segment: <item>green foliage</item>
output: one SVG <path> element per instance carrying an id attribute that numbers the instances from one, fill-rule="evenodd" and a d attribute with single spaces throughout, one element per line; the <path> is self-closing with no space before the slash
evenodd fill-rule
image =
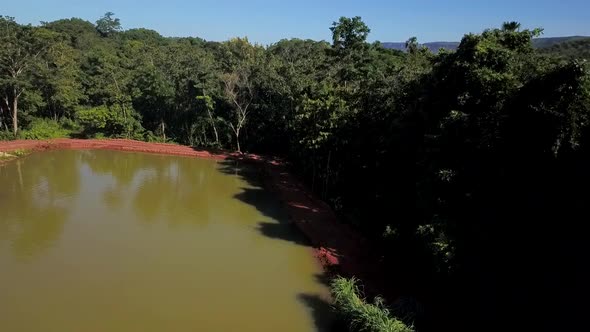
<path id="1" fill-rule="evenodd" d="M 114 108 L 105 106 L 99 106 L 91 108 L 81 108 L 76 111 L 76 118 L 84 128 L 83 134 L 88 137 L 101 137 L 99 136 L 126 138 L 143 138 L 143 129 L 140 125 L 137 119 L 130 114 L 126 115 Z"/>
<path id="2" fill-rule="evenodd" d="M 3 100 L 0 104 L 0 115 L 6 118 L 10 115 L 14 137 L 18 134 L 19 102 L 23 99 L 34 100 L 38 93 L 32 88 L 35 80 L 36 71 L 42 64 L 42 57 L 46 55 L 49 47 L 53 39 L 53 35 L 48 31 L 41 28 L 35 28 L 29 25 L 21 26 L 11 17 L 0 16 L 0 44 L 4 46 L 0 47 L 0 100 Z M 4 123 L 8 119 L 2 119 Z"/>
<path id="3" fill-rule="evenodd" d="M 320 149 L 326 146 L 327 141 L 331 139 L 344 119 L 347 110 L 345 101 L 337 96 L 332 87 L 324 87 L 322 90 L 318 91 L 318 95 L 311 98 L 307 96 L 303 98 L 301 107 L 295 116 L 297 126 L 296 131 L 301 135 L 298 143 L 302 145 L 305 149 L 314 150 Z"/>
<path id="4" fill-rule="evenodd" d="M 42 26 L 47 29 L 58 33 L 65 37 L 71 47 L 77 50 L 87 50 L 91 48 L 100 41 L 100 36 L 96 30 L 96 27 L 90 22 L 77 18 L 73 18 L 69 19 L 62 19 L 51 22 L 42 22 Z"/>
<path id="5" fill-rule="evenodd" d="M 564 37 L 554 37 L 540 38 L 536 38 L 532 40 L 533 46 L 538 49 L 542 49 L 551 47 L 559 44 L 577 40 L 585 39 L 589 38 L 586 36 L 568 36 Z"/>
<path id="6" fill-rule="evenodd" d="M 364 46 L 369 33 L 371 31 L 367 25 L 362 21 L 361 17 L 357 16 L 352 18 L 341 17 L 338 22 L 333 22 L 331 29 L 333 36 L 333 47 L 337 49 L 349 49 L 358 48 Z"/>
<path id="7" fill-rule="evenodd" d="M 333 280 L 331 284 L 331 291 L 336 312 L 341 315 L 344 320 L 350 324 L 350 331 L 367 332 L 410 332 L 414 330 L 405 324 L 400 320 L 393 317 L 390 312 L 385 306 L 382 298 L 377 297 L 373 303 L 369 303 L 362 298 L 362 294 L 358 286 L 358 280 L 339 277 Z"/>
<path id="8" fill-rule="evenodd" d="M 106 12 L 103 17 L 96 21 L 96 29 L 103 37 L 107 37 L 121 30 L 121 26 L 120 19 L 112 17 L 116 14 L 110 12 Z"/>
<path id="9" fill-rule="evenodd" d="M 13 140 L 15 139 L 14 134 L 9 131 L 5 130 L 0 130 L 0 141 L 4 141 Z"/>
<path id="10" fill-rule="evenodd" d="M 21 131 L 20 136 L 25 139 L 32 139 L 37 140 L 57 138 L 62 138 L 69 137 L 71 133 L 68 129 L 64 128 L 61 124 L 54 120 L 44 119 L 34 119 L 29 125 L 27 129 Z"/>

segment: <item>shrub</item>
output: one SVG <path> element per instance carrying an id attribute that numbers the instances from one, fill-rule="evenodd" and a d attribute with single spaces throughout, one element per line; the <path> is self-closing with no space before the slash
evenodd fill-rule
<path id="1" fill-rule="evenodd" d="M 64 128 L 72 132 L 78 132 L 82 129 L 80 124 L 74 120 L 69 118 L 64 117 L 59 120 L 59 124 Z"/>
<path id="2" fill-rule="evenodd" d="M 57 138 L 69 137 L 70 131 L 64 128 L 55 120 L 39 118 L 35 118 L 29 125 L 28 129 L 22 130 L 20 133 L 20 137 L 27 139 L 33 139 L 37 140 Z"/>
<path id="3" fill-rule="evenodd" d="M 351 331 L 372 332 L 411 332 L 414 330 L 400 320 L 391 316 L 390 311 L 386 308 L 382 299 L 378 297 L 375 299 L 374 304 L 368 303 L 363 299 L 355 278 L 349 279 L 338 277 L 331 282 L 331 290 L 334 302 L 335 311 L 349 324 Z"/>
<path id="4" fill-rule="evenodd" d="M 14 136 L 12 132 L 4 130 L 0 130 L 0 141 L 14 140 Z"/>
<path id="5" fill-rule="evenodd" d="M 157 135 L 156 135 L 151 131 L 146 131 L 146 132 L 143 139 L 144 140 L 148 142 L 161 143 L 167 143 L 168 141 L 169 140 L 164 140 L 161 136 Z"/>
<path id="6" fill-rule="evenodd" d="M 89 137 L 121 137 L 139 139 L 143 139 L 143 128 L 137 119 L 137 115 L 133 110 L 129 110 L 127 117 L 115 109 L 103 105 L 96 107 L 79 109 L 76 113 L 76 118 L 84 128 L 83 134 Z"/>

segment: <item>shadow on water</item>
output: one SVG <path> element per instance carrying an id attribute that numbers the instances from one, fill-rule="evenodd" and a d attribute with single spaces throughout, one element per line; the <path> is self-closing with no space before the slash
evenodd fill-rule
<path id="1" fill-rule="evenodd" d="M 264 188 L 264 182 L 260 170 L 253 164 L 239 160 L 225 160 L 219 163 L 219 170 L 225 174 L 237 176 L 248 184 L 242 191 L 234 196 L 238 200 L 254 207 L 264 215 L 275 221 L 262 221 L 258 223 L 257 228 L 258 232 L 266 237 L 277 240 L 285 241 L 302 246 L 311 247 L 311 243 L 290 220 L 289 216 L 277 196 Z M 304 305 L 312 318 L 317 331 L 327 332 L 344 331 L 344 327 L 336 319 L 329 299 L 318 294 L 300 293 L 296 297 L 298 302 Z M 329 287 L 330 278 L 328 274 L 323 273 L 314 275 L 316 283 Z"/>
<path id="2" fill-rule="evenodd" d="M 331 302 L 323 296 L 316 294 L 301 293 L 297 295 L 297 299 L 300 303 L 304 304 L 309 311 L 317 331 L 326 332 L 333 332 L 348 331 L 347 327 L 344 321 L 338 319 L 337 315 L 334 311 Z M 329 288 L 331 278 L 326 272 L 314 276 L 317 282 Z"/>
<path id="3" fill-rule="evenodd" d="M 277 222 L 263 221 L 259 222 L 256 228 L 263 235 L 270 238 L 281 240 L 304 246 L 311 246 L 310 242 L 304 236 L 290 220 L 289 216 L 276 196 L 268 190 L 264 189 L 264 184 L 261 173 L 256 166 L 246 162 L 234 160 L 227 160 L 220 162 L 219 170 L 224 173 L 235 176 L 246 182 L 248 186 L 241 188 L 242 191 L 234 196 L 235 199 L 254 207 L 265 216 Z"/>
<path id="4" fill-rule="evenodd" d="M 314 322 L 317 331 L 326 332 L 330 332 L 345 331 L 344 327 L 341 322 L 335 320 L 330 302 L 316 294 L 310 294 L 300 293 L 297 297 L 298 301 L 307 307 Z"/>

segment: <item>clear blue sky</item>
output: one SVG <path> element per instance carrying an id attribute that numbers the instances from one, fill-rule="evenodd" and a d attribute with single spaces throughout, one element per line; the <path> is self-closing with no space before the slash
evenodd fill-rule
<path id="1" fill-rule="evenodd" d="M 516 20 L 526 28 L 545 27 L 545 36 L 590 35 L 590 0 L 357 0 L 353 1 L 313 0 L 244 0 L 159 0 L 103 0 L 97 1 L 75 0 L 54 0 L 48 1 L 24 0 L 12 1 L 2 0 L 0 15 L 14 16 L 21 23 L 37 24 L 41 21 L 50 21 L 62 18 L 79 17 L 93 22 L 107 11 L 112 11 L 120 18 L 124 29 L 140 27 L 153 29 L 166 36 L 197 36 L 209 40 L 224 40 L 237 36 L 248 36 L 251 41 L 266 44 L 285 38 L 293 37 L 330 40 L 329 25 L 341 16 L 361 16 L 372 30 L 369 40 L 392 41 L 404 41 L 411 36 L 417 36 L 420 41 L 458 41 L 466 32 L 479 32 L 486 28 L 499 26 L 502 22 Z"/>

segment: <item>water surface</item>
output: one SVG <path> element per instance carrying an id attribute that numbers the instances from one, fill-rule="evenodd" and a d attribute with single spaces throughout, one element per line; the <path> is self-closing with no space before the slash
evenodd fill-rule
<path id="1" fill-rule="evenodd" d="M 275 198 L 257 184 L 251 170 L 226 162 L 179 157 L 108 151 L 64 151 L 36 153 L 0 167 L 0 330 L 13 332 L 122 331 L 313 331 L 321 328 L 327 307 L 325 286 L 321 282 L 321 271 L 305 242 L 286 222 L 287 218 Z"/>

